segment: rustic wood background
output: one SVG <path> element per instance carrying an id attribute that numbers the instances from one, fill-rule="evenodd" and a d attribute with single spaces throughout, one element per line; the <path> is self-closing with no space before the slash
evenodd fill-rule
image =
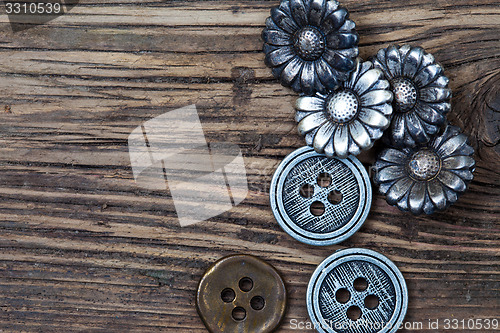
<path id="1" fill-rule="evenodd" d="M 288 287 L 289 309 L 279 332 L 293 332 L 290 319 L 306 320 L 305 294 L 307 283 L 316 265 L 335 250 L 346 247 L 366 247 L 383 253 L 397 263 L 408 283 L 410 299 L 406 322 L 423 322 L 426 333 L 428 320 L 440 320 L 440 331 L 444 331 L 444 319 L 499 318 L 500 260 L 500 179 L 499 175 L 500 149 L 500 1 L 485 0 L 391 0 L 343 1 L 356 23 L 361 37 L 360 54 L 364 59 L 389 44 L 406 42 L 423 46 L 444 65 L 454 94 L 450 121 L 465 128 L 477 150 L 477 170 L 469 191 L 450 210 L 430 216 L 415 217 L 388 206 L 379 194 L 374 197 L 371 213 L 362 230 L 341 245 L 321 248 L 301 244 L 284 233 L 275 222 L 268 201 L 268 185 L 275 167 L 287 154 L 304 144 L 297 132 L 292 106 L 297 95 L 279 84 L 264 65 L 260 33 L 274 1 L 189 1 L 83 0 L 67 14 L 41 26 L 14 33 L 5 14 L 0 17 L 0 332 L 42 331 L 51 332 L 92 331 L 117 332 L 129 331 L 206 332 L 195 310 L 194 298 L 197 284 L 205 269 L 214 261 L 231 253 L 249 253 L 267 260 L 281 272 Z M 127 150 L 127 137 L 137 125 L 160 114 L 190 104 L 197 104 L 207 140 L 238 144 L 243 151 L 251 189 L 245 201 L 228 212 L 193 226 L 180 228 L 171 197 L 166 192 L 141 189 L 134 182 Z M 375 160 L 373 151 L 360 157 L 367 167 Z"/>

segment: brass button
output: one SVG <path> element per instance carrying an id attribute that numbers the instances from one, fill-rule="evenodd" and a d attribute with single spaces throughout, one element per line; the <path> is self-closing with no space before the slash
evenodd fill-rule
<path id="1" fill-rule="evenodd" d="M 199 283 L 196 300 L 198 313 L 209 331 L 213 333 L 218 332 L 259 333 L 272 332 L 277 328 L 285 312 L 286 302 L 286 291 L 283 281 L 278 273 L 272 266 L 260 259 L 249 255 L 233 255 L 222 258 L 212 265 L 206 272 Z"/>

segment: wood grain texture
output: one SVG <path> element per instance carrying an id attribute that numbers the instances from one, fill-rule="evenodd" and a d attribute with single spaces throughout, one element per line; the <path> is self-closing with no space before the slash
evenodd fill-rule
<path id="1" fill-rule="evenodd" d="M 488 0 L 422 0 L 342 1 L 349 10 L 361 36 L 360 55 L 365 58 L 391 43 L 410 43 L 424 47 L 444 66 L 454 94 L 450 121 L 465 128 L 477 150 L 477 169 L 469 190 L 450 210 L 430 216 L 414 217 L 389 206 L 379 194 L 374 197 L 371 213 L 362 229 L 342 245 L 319 248 L 296 242 L 279 228 L 268 204 L 268 188 L 273 171 L 285 155 L 304 144 L 297 132 L 292 109 L 296 94 L 278 84 L 264 65 L 260 33 L 274 1 L 83 1 L 67 14 L 41 26 L 13 33 L 6 14 L 0 20 L 0 332 L 140 331 L 145 332 L 205 332 L 194 305 L 196 285 L 207 267 L 216 260 L 231 253 L 250 253 L 269 261 L 281 272 L 288 287 L 289 307 L 280 332 L 294 332 L 289 320 L 306 321 L 305 294 L 308 280 L 316 266 L 337 248 L 364 247 L 386 254 L 401 270 L 409 286 L 410 301 L 406 322 L 423 322 L 425 333 L 428 320 L 440 319 L 442 332 L 444 319 L 499 318 L 500 270 L 500 164 L 500 2 Z M 245 201 L 226 213 L 190 227 L 180 228 L 171 196 L 164 191 L 151 191 L 135 186 L 128 155 L 127 137 L 137 125 L 164 112 L 196 103 L 208 142 L 230 142 L 241 146 L 247 168 L 250 191 Z M 367 167 L 375 160 L 373 151 L 359 157 Z"/>

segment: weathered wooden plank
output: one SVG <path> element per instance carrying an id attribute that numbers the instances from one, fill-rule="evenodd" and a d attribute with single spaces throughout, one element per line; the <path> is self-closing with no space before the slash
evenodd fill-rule
<path id="1" fill-rule="evenodd" d="M 30 331 L 132 331 L 205 332 L 194 307 L 195 286 L 208 265 L 227 253 L 250 253 L 268 260 L 282 273 L 289 291 L 289 308 L 280 332 L 294 332 L 290 320 L 308 320 L 304 302 L 307 282 L 317 264 L 339 247 L 367 247 L 386 254 L 400 267 L 407 280 L 411 298 L 406 321 L 421 322 L 426 333 L 428 320 L 447 319 L 491 318 L 498 316 L 500 280 L 500 192 L 499 161 L 500 1 L 345 1 L 361 35 L 360 54 L 365 59 L 390 43 L 411 43 L 423 46 L 444 65 L 454 94 L 451 121 L 464 127 L 478 151 L 476 174 L 468 192 L 450 210 L 427 217 L 413 217 L 388 206 L 380 195 L 375 195 L 369 219 L 358 233 L 339 246 L 318 248 L 295 242 L 278 227 L 268 205 L 268 187 L 274 169 L 285 155 L 303 144 L 293 118 L 294 93 L 280 86 L 263 64 L 260 32 L 274 2 L 264 1 L 100 1 L 85 0 L 68 13 L 47 24 L 13 34 L 6 15 L 0 16 L 0 217 L 0 330 L 9 332 Z M 196 103 L 207 141 L 238 143 L 244 154 L 250 191 L 245 201 L 228 212 L 192 227 L 180 228 L 169 193 L 136 187 L 128 158 L 127 136 L 139 124 L 164 112 Z M 359 157 L 368 168 L 375 159 L 373 151 Z"/>

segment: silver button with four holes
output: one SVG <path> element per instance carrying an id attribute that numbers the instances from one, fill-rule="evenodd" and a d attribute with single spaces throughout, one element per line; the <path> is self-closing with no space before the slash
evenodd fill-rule
<path id="1" fill-rule="evenodd" d="M 365 221 L 371 206 L 372 196 L 372 190 L 368 175 L 363 165 L 353 155 L 344 159 L 336 158 L 329 158 L 322 154 L 317 153 L 310 147 L 306 146 L 298 149 L 291 153 L 280 163 L 272 179 L 270 193 L 270 202 L 273 213 L 280 226 L 290 235 L 299 241 L 313 245 L 329 245 L 338 243 L 346 239 L 356 232 Z"/>
<path id="2" fill-rule="evenodd" d="M 400 271 L 388 258 L 374 251 L 356 248 L 337 251 L 326 259 L 317 267 L 310 280 L 307 292 L 307 306 L 310 318 L 318 332 L 325 333 L 392 333 L 397 331 L 405 316 L 408 303 L 408 294 L 405 281 Z"/>

